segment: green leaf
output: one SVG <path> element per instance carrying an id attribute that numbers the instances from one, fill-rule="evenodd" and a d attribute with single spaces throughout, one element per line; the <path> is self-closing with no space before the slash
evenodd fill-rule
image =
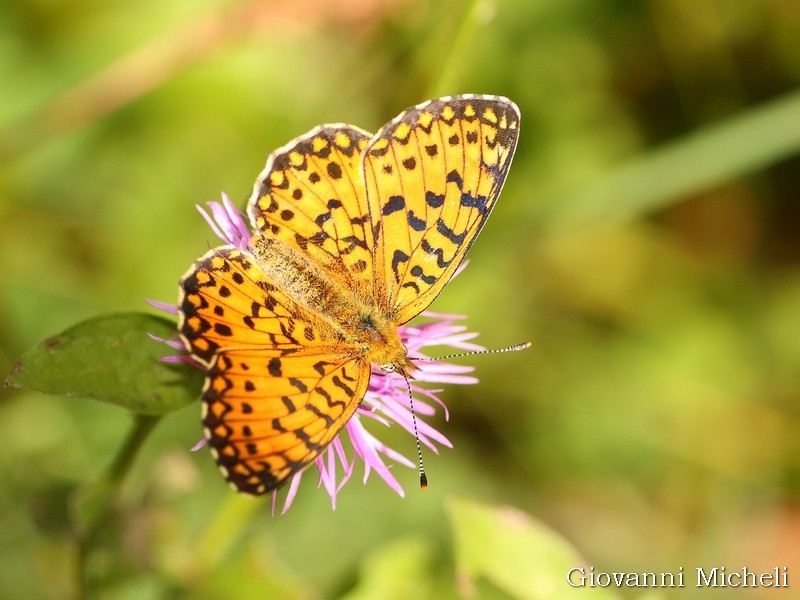
<path id="1" fill-rule="evenodd" d="M 571 195 L 570 202 L 564 202 L 564 192 L 540 204 L 543 218 L 550 219 L 551 228 L 569 228 L 600 223 L 624 221 L 683 200 L 689 196 L 774 164 L 800 152 L 800 132 L 796 124 L 800 118 L 800 89 L 776 99 L 740 112 L 720 123 L 709 125 L 608 172 L 604 177 Z"/>
<path id="2" fill-rule="evenodd" d="M 400 600 L 408 598 L 423 598 L 434 597 L 433 591 L 432 570 L 434 559 L 434 551 L 430 542 L 419 537 L 406 537 L 389 543 L 376 549 L 363 559 L 357 585 L 340 600 L 367 600 L 373 598 L 380 598 L 386 600 Z"/>
<path id="3" fill-rule="evenodd" d="M 28 350 L 17 363 L 5 381 L 6 385 L 49 394 L 89 398 L 117 405 L 141 415 L 160 415 L 176 410 L 197 400 L 202 383 L 202 372 L 185 364 L 159 362 L 159 358 L 171 353 L 168 347 L 149 338 L 148 333 L 165 338 L 174 337 L 176 329 L 175 323 L 163 318 L 142 313 L 119 313 L 92 318 L 78 324 Z"/>
<path id="4" fill-rule="evenodd" d="M 586 564 L 566 540 L 543 524 L 532 519 L 529 515 L 508 506 L 493 506 L 463 499 L 455 499 L 448 502 L 447 509 L 455 536 L 455 558 L 459 581 L 466 587 L 473 584 L 478 577 L 483 576 L 514 598 L 534 600 L 557 599 L 607 600 L 619 597 L 607 588 L 572 587 L 567 580 L 568 571 Z"/>

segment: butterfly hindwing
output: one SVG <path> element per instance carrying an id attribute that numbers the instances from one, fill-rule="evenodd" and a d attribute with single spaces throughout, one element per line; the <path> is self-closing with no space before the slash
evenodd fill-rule
<path id="1" fill-rule="evenodd" d="M 427 307 L 450 279 L 483 226 L 499 195 L 512 159 L 519 133 L 519 111 L 511 101 L 501 97 L 469 95 L 432 100 L 407 110 L 381 129 L 371 140 L 364 153 L 364 168 L 367 197 L 376 233 L 375 253 L 376 273 L 381 273 L 387 287 L 378 302 L 401 323 L 407 322 Z"/>
<path id="2" fill-rule="evenodd" d="M 333 353 L 321 354 L 319 350 L 285 354 L 272 350 L 239 349 L 220 352 L 209 370 L 203 394 L 205 434 L 216 460 L 229 482 L 239 491 L 258 495 L 275 489 L 314 460 L 342 429 L 357 408 L 367 388 L 370 375 L 370 366 Z"/>

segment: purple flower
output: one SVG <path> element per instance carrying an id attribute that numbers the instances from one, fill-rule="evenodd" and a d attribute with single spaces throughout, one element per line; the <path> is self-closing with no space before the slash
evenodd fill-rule
<path id="1" fill-rule="evenodd" d="M 448 418 L 447 409 L 438 396 L 440 389 L 426 389 L 417 384 L 424 382 L 436 384 L 475 384 L 478 380 L 471 376 L 472 367 L 455 365 L 428 357 L 424 350 L 431 346 L 448 346 L 458 352 L 483 351 L 482 347 L 469 341 L 478 335 L 457 322 L 465 318 L 461 315 L 423 312 L 424 322 L 399 327 L 399 335 L 418 368 L 410 385 L 413 399 L 414 420 L 409 401 L 409 390 L 404 379 L 398 374 L 384 372 L 377 366 L 373 366 L 369 386 L 361 405 L 342 431 L 315 461 L 318 472 L 318 486 L 323 486 L 330 497 L 335 510 L 338 493 L 355 472 L 359 464 L 363 462 L 363 479 L 365 483 L 373 471 L 392 489 L 402 497 L 405 493 L 384 459 L 415 469 L 416 462 L 384 444 L 366 427 L 368 421 L 385 426 L 398 425 L 413 435 L 417 434 L 421 444 L 438 454 L 438 446 L 453 447 L 448 438 L 424 420 L 434 416 L 440 407 Z M 247 251 L 252 234 L 241 212 L 236 209 L 224 193 L 221 202 L 208 202 L 210 214 L 198 205 L 199 210 L 217 236 L 223 241 Z M 299 472 L 289 481 L 281 513 L 290 508 L 304 472 Z M 166 362 L 185 362 L 199 368 L 198 364 L 186 353 L 162 357 Z M 176 350 L 185 351 L 182 342 L 150 336 Z M 176 306 L 149 300 L 152 306 L 177 315 Z M 277 505 L 277 490 L 272 493 L 272 511 Z M 205 442 L 201 442 L 192 449 L 199 449 Z"/>

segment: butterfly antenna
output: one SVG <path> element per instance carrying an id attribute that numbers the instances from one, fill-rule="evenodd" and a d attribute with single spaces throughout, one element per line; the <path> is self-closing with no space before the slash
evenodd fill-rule
<path id="1" fill-rule="evenodd" d="M 410 382 L 407 376 L 403 374 L 407 387 L 409 400 L 409 404 L 416 444 L 419 468 L 420 487 L 423 492 L 427 489 L 428 482 L 424 467 L 416 416 L 413 404 L 413 399 Z M 479 354 L 490 354 L 520 351 L 531 347 L 532 342 L 526 342 L 503 348 L 473 351 L 451 354 L 434 358 L 423 357 L 411 359 L 417 361 L 436 361 L 468 356 Z"/>
<path id="2" fill-rule="evenodd" d="M 406 383 L 408 392 L 410 410 L 415 437 L 418 459 L 419 471 L 420 487 L 422 491 L 426 490 L 428 484 L 423 462 L 423 457 L 421 449 L 421 445 L 418 432 L 417 422 L 413 404 L 413 399 L 410 382 L 407 376 L 403 374 L 404 379 Z"/>
<path id="3" fill-rule="evenodd" d="M 413 358 L 414 361 L 437 361 L 476 355 L 493 354 L 520 351 L 530 348 L 532 345 L 531 341 L 522 343 L 502 348 L 471 351 L 451 354 L 437 357 L 425 357 Z"/>

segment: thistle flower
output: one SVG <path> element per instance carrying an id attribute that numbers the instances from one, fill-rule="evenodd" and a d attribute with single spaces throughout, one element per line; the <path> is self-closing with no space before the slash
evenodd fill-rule
<path id="1" fill-rule="evenodd" d="M 399 326 L 398 333 L 418 369 L 409 387 L 413 397 L 413 414 L 409 399 L 409 388 L 402 376 L 385 372 L 373 364 L 369 386 L 359 408 L 340 433 L 314 461 L 318 471 L 318 486 L 322 486 L 329 495 L 334 509 L 338 493 L 355 472 L 359 463 L 363 463 L 363 480 L 365 484 L 373 470 L 393 490 L 401 497 L 405 494 L 385 458 L 413 469 L 417 463 L 383 443 L 365 426 L 369 420 L 385 426 L 398 425 L 419 439 L 420 444 L 438 454 L 438 446 L 452 447 L 451 441 L 424 419 L 435 416 L 438 407 L 448 416 L 447 409 L 438 396 L 442 389 L 428 389 L 418 385 L 425 382 L 436 384 L 475 384 L 478 380 L 468 374 L 474 369 L 429 358 L 423 350 L 430 346 L 448 346 L 456 351 L 483 351 L 482 347 L 470 342 L 478 335 L 457 322 L 465 318 L 461 315 L 423 312 L 421 316 L 426 318 L 423 322 Z M 198 205 L 199 210 L 215 234 L 225 243 L 247 251 L 253 235 L 241 213 L 224 193 L 221 202 L 207 202 L 210 213 Z M 185 351 L 182 341 L 151 337 L 182 353 L 162 357 L 165 362 L 183 362 L 201 368 Z M 285 512 L 292 504 L 304 472 L 300 471 L 289 480 L 281 513 Z M 178 307 L 150 300 L 150 305 L 176 315 Z M 276 510 L 277 494 L 272 492 L 272 511 Z M 204 439 L 192 449 L 200 449 L 204 444 Z M 353 455 L 348 457 L 347 440 Z"/>

